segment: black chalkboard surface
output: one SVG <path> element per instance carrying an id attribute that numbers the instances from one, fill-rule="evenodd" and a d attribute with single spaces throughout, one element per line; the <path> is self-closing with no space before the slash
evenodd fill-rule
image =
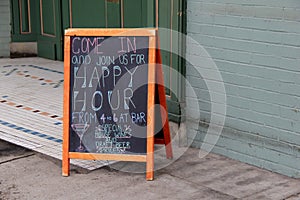
<path id="1" fill-rule="evenodd" d="M 69 151 L 73 152 L 115 154 L 146 154 L 147 140 L 147 106 L 148 84 L 148 53 L 149 37 L 145 36 L 72 36 L 70 40 L 70 114 L 69 119 L 70 123 L 69 146 Z"/>

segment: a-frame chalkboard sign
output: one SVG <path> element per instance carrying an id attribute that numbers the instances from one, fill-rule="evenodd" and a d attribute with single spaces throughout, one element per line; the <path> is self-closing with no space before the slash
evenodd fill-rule
<path id="1" fill-rule="evenodd" d="M 63 153 L 62 172 L 63 176 L 69 176 L 70 164 L 70 159 L 107 160 L 127 161 L 146 162 L 146 180 L 153 180 L 154 174 L 154 143 L 165 144 L 167 158 L 172 158 L 172 152 L 170 132 L 168 122 L 163 124 L 162 137 L 155 138 L 155 113 L 154 106 L 156 102 L 166 109 L 166 104 L 160 53 L 157 47 L 157 29 L 69 29 L 65 31 L 64 73 Z M 167 116 L 159 116 L 163 118 L 168 120 Z"/>

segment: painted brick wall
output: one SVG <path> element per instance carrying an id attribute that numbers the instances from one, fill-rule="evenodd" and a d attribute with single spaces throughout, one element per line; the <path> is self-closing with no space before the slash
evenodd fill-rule
<path id="1" fill-rule="evenodd" d="M 10 40 L 10 33 L 11 29 L 10 24 L 10 15 L 9 0 L 1 0 L 0 3 L 0 57 L 8 57 L 10 54 L 9 46 Z"/>
<path id="2" fill-rule="evenodd" d="M 213 59 L 221 74 L 224 82 L 227 99 L 227 111 L 224 129 L 213 151 L 220 154 L 251 164 L 287 175 L 300 178 L 300 1 L 292 0 L 188 0 L 187 11 L 187 28 L 188 36 L 192 37 L 196 42 L 187 42 L 187 60 L 192 59 L 198 60 L 194 66 L 187 64 L 187 78 L 197 95 L 197 99 L 193 97 L 191 88 L 187 88 L 186 94 L 187 104 L 186 108 L 188 133 L 190 139 L 194 137 L 193 147 L 201 147 L 211 115 L 211 107 L 210 96 L 222 96 L 222 91 L 214 90 L 208 91 L 206 81 L 214 81 L 196 72 L 203 70 L 214 72 L 203 63 L 201 55 L 196 47 L 197 42 L 204 47 Z M 195 101 L 200 105 L 200 121 L 198 125 L 195 109 Z"/>

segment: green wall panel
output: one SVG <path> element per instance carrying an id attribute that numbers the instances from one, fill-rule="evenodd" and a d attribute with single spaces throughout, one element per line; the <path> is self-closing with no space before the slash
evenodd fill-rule
<path id="1" fill-rule="evenodd" d="M 58 21 L 57 19 L 56 21 L 57 14 L 55 11 L 55 0 L 43 0 L 41 5 L 41 9 L 40 9 L 42 17 L 41 28 L 43 29 L 43 33 L 46 34 L 52 35 L 56 35 L 56 24 Z"/>
<path id="2" fill-rule="evenodd" d="M 147 0 L 124 0 L 124 6 L 123 4 L 124 14 L 124 27 L 128 28 L 147 27 Z"/>
<path id="3" fill-rule="evenodd" d="M 80 27 L 84 28 L 85 27 L 98 27 L 98 28 L 102 27 L 106 27 L 105 7 L 105 3 L 104 0 L 84 0 L 86 1 L 78 0 L 72 0 L 71 3 L 71 8 L 72 15 L 71 13 L 72 19 L 72 27 Z"/>
<path id="4" fill-rule="evenodd" d="M 120 28 L 121 26 L 121 5 L 119 1 L 115 2 L 113 2 L 105 1 L 106 11 L 106 27 L 109 28 Z"/>
<path id="5" fill-rule="evenodd" d="M 27 0 L 21 0 L 21 6 L 20 4 L 21 10 L 20 8 L 21 12 L 21 17 L 22 21 L 21 28 L 21 32 L 30 32 L 30 20 L 31 20 L 29 15 L 30 11 L 29 9 L 30 9 L 29 1 Z"/>
<path id="6" fill-rule="evenodd" d="M 20 0 L 22 1 L 16 0 L 10 0 L 11 14 L 12 34 L 11 39 L 12 37 L 12 42 L 32 42 L 36 41 L 38 29 L 39 14 L 38 13 L 38 5 L 36 1 Z M 29 6 L 28 4 L 29 1 Z"/>

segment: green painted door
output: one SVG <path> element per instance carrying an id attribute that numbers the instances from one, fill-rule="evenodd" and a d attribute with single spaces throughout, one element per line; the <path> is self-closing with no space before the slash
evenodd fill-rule
<path id="1" fill-rule="evenodd" d="M 158 13 L 156 9 L 156 0 L 84 0 L 71 0 L 62 2 L 63 14 L 63 29 L 72 27 L 73 28 L 87 27 L 96 28 L 109 28 L 113 27 L 120 28 L 159 27 L 169 29 L 168 31 L 164 31 L 160 36 L 161 45 L 165 47 L 168 51 L 162 51 L 163 63 L 164 65 L 169 66 L 176 71 L 184 75 L 185 74 L 184 61 L 178 54 L 183 50 L 184 45 L 180 33 L 185 32 L 185 0 L 158 0 Z M 182 78 L 171 70 L 165 69 L 164 74 L 168 105 L 169 115 L 170 119 L 174 121 L 179 121 L 182 115 L 180 106 L 183 101 L 183 82 Z M 158 21 L 158 26 L 155 22 Z"/>
<path id="2" fill-rule="evenodd" d="M 61 0 L 39 0 L 37 4 L 39 16 L 38 20 L 39 28 L 37 38 L 37 46 L 38 56 L 51 59 L 58 60 L 62 60 L 63 58 L 62 32 L 61 15 Z"/>
<path id="3" fill-rule="evenodd" d="M 63 30 L 67 28 L 128 28 L 151 27 L 165 28 L 166 31 L 159 31 L 161 45 L 166 50 L 162 52 L 163 64 L 170 67 L 164 68 L 164 74 L 170 120 L 179 121 L 182 115 L 180 105 L 183 102 L 184 82 L 179 74 L 185 74 L 184 60 L 178 55 L 184 51 L 184 43 L 180 34 L 185 32 L 185 8 L 186 0 L 84 0 L 11 0 L 12 10 L 13 32 L 12 41 L 17 42 L 37 41 L 38 52 L 38 56 L 58 60 L 63 60 Z"/>
<path id="4" fill-rule="evenodd" d="M 185 74 L 184 60 L 179 55 L 184 49 L 184 43 L 180 34 L 185 32 L 185 8 L 186 0 L 84 0 L 11 0 L 12 14 L 13 21 L 12 38 L 12 42 L 21 42 L 36 41 L 38 49 L 38 56 L 58 60 L 63 60 L 63 30 L 67 28 L 113 28 L 111 27 L 122 28 L 154 27 L 165 28 L 169 31 L 160 32 L 160 37 L 161 45 L 167 51 L 162 51 L 163 64 L 170 67 L 181 74 Z M 164 72 L 165 83 L 168 103 L 169 116 L 172 121 L 179 121 L 182 114 L 180 106 L 183 101 L 184 83 L 180 75 L 166 68 Z M 156 4 L 158 1 L 158 8 Z"/>

